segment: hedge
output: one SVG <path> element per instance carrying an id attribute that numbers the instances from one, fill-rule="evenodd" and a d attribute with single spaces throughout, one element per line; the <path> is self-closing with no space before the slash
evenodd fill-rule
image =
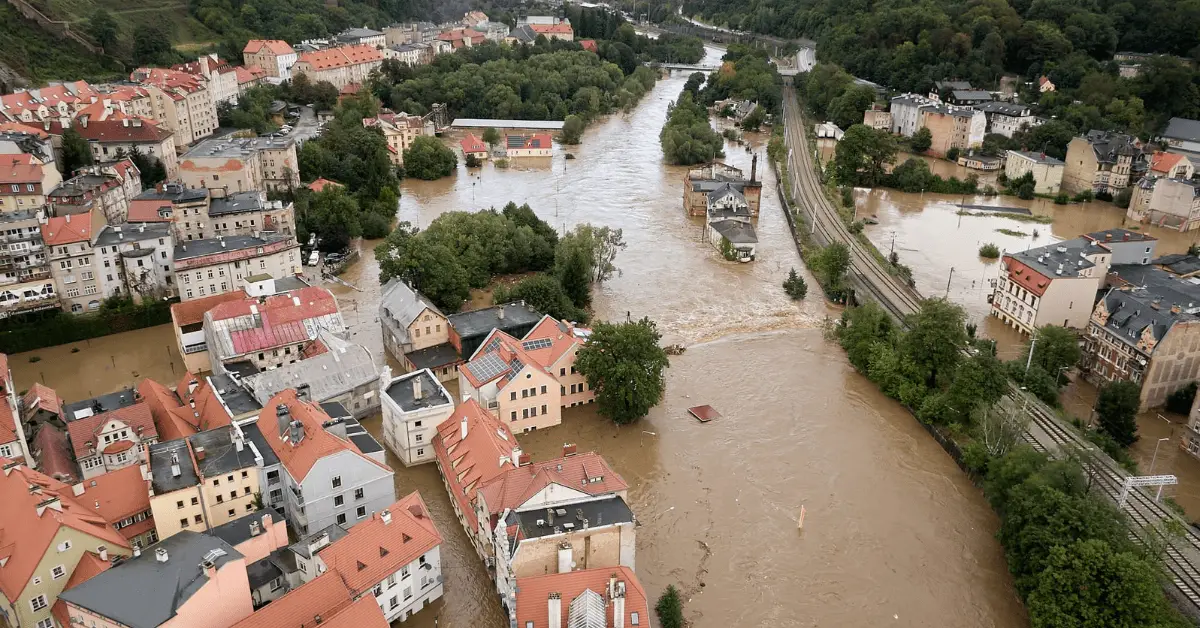
<path id="1" fill-rule="evenodd" d="M 178 300 L 166 301 L 156 301 L 140 305 L 124 302 L 112 307 L 106 303 L 99 311 L 77 315 L 58 310 L 43 314 L 20 315 L 0 322 L 0 353 L 13 354 L 164 324 L 171 322 L 170 306 Z"/>

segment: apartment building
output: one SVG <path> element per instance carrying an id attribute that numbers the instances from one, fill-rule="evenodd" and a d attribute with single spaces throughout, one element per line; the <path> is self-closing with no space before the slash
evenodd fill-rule
<path id="1" fill-rule="evenodd" d="M 1114 195 L 1129 186 L 1135 175 L 1144 172 L 1147 165 L 1140 148 L 1140 141 L 1133 136 L 1103 131 L 1091 130 L 1086 136 L 1073 138 L 1068 145 L 1062 184 L 1062 189 L 1072 194 L 1087 191 Z"/>
<path id="2" fill-rule="evenodd" d="M 1184 155 L 1158 151 L 1151 156 L 1147 177 L 1191 179 L 1195 174 L 1195 166 L 1191 159 Z"/>
<path id="3" fill-rule="evenodd" d="M 175 134 L 176 144 L 189 145 L 212 134 L 218 126 L 215 102 L 206 81 L 186 73 L 156 68 L 140 68 L 131 73 L 131 80 L 142 85 L 150 94 L 153 113 L 151 117 L 164 125 Z"/>
<path id="4" fill-rule="evenodd" d="M 439 32 L 437 25 L 429 22 L 411 22 L 391 25 L 384 29 L 385 43 L 388 46 L 407 44 L 426 43 L 436 40 Z"/>
<path id="5" fill-rule="evenodd" d="M 185 301 L 240 289 L 245 278 L 265 274 L 275 277 L 285 277 L 299 274 L 302 270 L 298 254 L 299 245 L 291 236 L 263 235 L 259 237 L 239 235 L 181 242 L 177 242 L 174 255 L 177 284 L 181 298 Z"/>
<path id="6" fill-rule="evenodd" d="M 571 626 L 576 622 L 581 625 L 609 628 L 651 626 L 649 599 L 632 569 L 624 567 L 602 568 L 574 571 L 561 571 L 518 579 L 515 604 L 508 608 L 510 625 L 532 627 L 558 627 Z"/>
<path id="7" fill-rule="evenodd" d="M 45 205 L 47 194 L 62 182 L 62 177 L 54 166 L 28 153 L 0 155 L 0 213 L 38 209 Z"/>
<path id="8" fill-rule="evenodd" d="M 1058 194 L 1061 184 L 1065 165 L 1063 161 L 1047 156 L 1043 153 L 1010 150 L 1006 152 L 1005 169 L 1005 175 L 1010 181 L 1021 177 L 1030 172 L 1033 176 L 1035 193 L 1054 195 Z"/>
<path id="9" fill-rule="evenodd" d="M 372 352 L 362 345 L 349 342 L 326 330 L 320 330 L 307 351 L 303 352 L 298 360 L 278 367 L 247 373 L 247 361 L 236 365 L 242 383 L 260 404 L 266 404 L 275 394 L 294 387 L 301 399 L 317 402 L 334 418 L 340 418 L 325 404 L 340 404 L 348 416 L 361 418 L 375 414 L 380 410 L 378 374 Z M 366 446 L 360 443 L 360 449 Z"/>
<path id="10" fill-rule="evenodd" d="M 884 109 L 879 105 L 872 105 L 871 108 L 864 111 L 864 117 L 863 124 L 876 130 L 886 131 L 890 132 L 893 121 L 892 113 Z"/>
<path id="11" fill-rule="evenodd" d="M 345 582 L 337 572 L 328 572 L 319 577 L 312 579 L 258 610 L 249 617 L 236 624 L 232 628 L 275 628 L 293 623 L 307 627 L 319 624 L 324 628 L 388 628 L 389 624 L 375 600 L 365 595 L 355 600 Z"/>
<path id="12" fill-rule="evenodd" d="M 94 120 L 85 115 L 79 117 L 72 128 L 89 142 L 94 160 L 98 162 L 108 162 L 137 152 L 157 159 L 163 164 L 168 180 L 174 180 L 178 175 L 178 164 L 174 132 L 149 119 L 117 114 L 102 120 Z"/>
<path id="13" fill-rule="evenodd" d="M 306 287 L 289 292 L 260 298 L 252 297 L 220 303 L 204 314 L 204 335 L 210 358 L 210 369 L 216 373 L 236 372 L 246 374 L 278 368 L 295 363 L 316 354 L 318 334 L 323 331 L 336 335 L 346 335 L 347 328 L 334 296 L 328 289 L 317 287 Z"/>
<path id="14" fill-rule="evenodd" d="M 20 398 L 16 395 L 11 370 L 8 365 L 8 356 L 0 352 L 0 393 L 4 397 L 0 404 L 0 458 L 28 464 L 33 460 L 29 445 L 31 439 L 27 436 L 21 413 Z"/>
<path id="15" fill-rule="evenodd" d="M 11 94 L 0 96 L 0 119 L 26 121 L 44 120 L 52 118 L 71 118 L 74 112 L 93 102 L 101 95 L 85 81 L 72 81 L 36 89 L 18 90 Z"/>
<path id="16" fill-rule="evenodd" d="M 310 582 L 330 572 L 339 574 L 354 599 L 373 599 L 389 622 L 404 621 L 442 596 L 444 591 L 440 552 L 442 539 L 425 504 L 418 493 L 414 492 L 399 500 L 382 508 L 338 538 L 315 552 L 311 563 L 316 569 L 301 573 L 304 580 Z"/>
<path id="17" fill-rule="evenodd" d="M 268 76 L 286 80 L 292 78 L 291 70 L 297 59 L 297 54 L 287 42 L 280 40 L 249 40 L 243 50 L 243 58 L 245 66 L 254 66 L 262 69 Z"/>
<path id="18" fill-rule="evenodd" d="M 71 625 L 90 626 L 159 626 L 167 628 L 225 628 L 251 615 L 253 611 L 245 557 L 224 541 L 209 535 L 186 531 L 161 541 L 155 548 L 116 565 L 63 592 L 59 598 L 66 603 L 65 613 Z"/>
<path id="19" fill-rule="evenodd" d="M 462 360 L 456 347 L 450 343 L 450 323 L 437 307 L 398 278 L 393 278 L 384 286 L 380 302 L 379 318 L 383 331 L 384 348 L 407 372 L 427 368 L 442 382 L 457 379 L 456 367 Z"/>
<path id="20" fill-rule="evenodd" d="M 364 27 L 362 28 L 349 28 L 335 35 L 334 39 L 341 45 L 360 45 L 378 48 L 382 48 L 386 46 L 386 38 L 383 32 Z"/>
<path id="21" fill-rule="evenodd" d="M 1019 131 L 1039 125 L 1041 121 L 1032 114 L 1032 110 L 1028 105 L 995 101 L 990 101 L 974 105 L 975 109 L 984 113 L 986 117 L 986 133 L 993 134 L 999 134 L 1009 138 Z"/>
<path id="22" fill-rule="evenodd" d="M 63 309 L 75 313 L 98 310 L 103 296 L 100 292 L 101 283 L 97 278 L 98 268 L 93 264 L 94 252 L 92 246 L 92 237 L 104 224 L 101 212 L 91 211 L 85 214 L 57 216 L 48 219 L 41 227 L 42 240 L 47 248 L 51 274 Z"/>
<path id="23" fill-rule="evenodd" d="M 368 128 L 377 128 L 383 133 L 388 145 L 390 158 L 395 165 L 403 166 L 403 154 L 417 136 L 434 136 L 433 123 L 420 116 L 412 115 L 403 112 L 397 113 L 384 109 L 376 117 L 363 119 L 363 125 Z"/>
<path id="24" fill-rule="evenodd" d="M 436 40 L 449 45 L 451 49 L 456 50 L 462 48 L 475 46 L 483 44 L 486 39 L 486 34 L 482 33 L 470 28 L 445 30 L 438 34 Z M 516 41 L 510 37 L 507 41 L 512 44 Z"/>
<path id="25" fill-rule="evenodd" d="M 57 159 L 55 150 L 56 138 L 40 125 L 34 123 L 8 122 L 0 121 L 0 156 L 8 155 L 27 154 L 32 155 L 46 164 L 54 164 L 57 168 Z M 0 163 L 3 163 L 3 157 L 0 157 Z"/>
<path id="26" fill-rule="evenodd" d="M 1190 179 L 1149 177 L 1145 177 L 1135 185 L 1127 212 L 1127 218 L 1139 222 L 1184 232 L 1200 228 L 1200 186 Z"/>
<path id="27" fill-rule="evenodd" d="M 383 417 L 383 434 L 385 443 L 401 460 L 406 467 L 433 461 L 435 452 L 433 444 L 438 426 L 454 412 L 454 400 L 430 370 L 424 369 L 392 378 L 387 367 L 379 378 Z"/>
<path id="28" fill-rule="evenodd" d="M 24 209 L 14 211 L 0 212 L 0 286 L 9 286 L 15 284 L 47 279 L 51 277 L 44 242 L 42 238 L 41 226 L 46 220 L 44 211 L 40 209 Z M 7 295 L 0 293 L 0 307 L 20 305 L 21 301 L 19 291 Z"/>
<path id="29" fill-rule="evenodd" d="M 172 66 L 172 70 L 186 73 L 204 81 L 214 103 L 218 105 L 222 103 L 236 104 L 239 93 L 237 76 L 233 65 L 219 58 L 217 54 L 211 53 L 200 57 L 195 61 Z"/>
<path id="30" fill-rule="evenodd" d="M 158 434 L 149 407 L 142 402 L 133 405 L 69 420 L 66 426 L 74 457 L 78 463 L 84 480 L 131 466 L 136 466 L 147 461 L 147 448 L 158 441 Z"/>
<path id="31" fill-rule="evenodd" d="M 294 390 L 287 390 L 273 397 L 260 413 L 257 424 L 266 442 L 281 462 L 285 511 L 289 522 L 299 535 L 305 535 L 332 525 L 350 527 L 366 519 L 395 501 L 392 469 L 362 453 L 352 440 L 339 438 L 322 427 L 332 419 L 317 404 L 300 400 Z"/>
<path id="32" fill-rule="evenodd" d="M 116 529 L 130 544 L 133 549 L 145 549 L 158 541 L 147 489 L 148 466 L 144 464 L 132 465 L 72 485 L 72 491 L 82 504 L 93 506 L 96 513 Z"/>
<path id="33" fill-rule="evenodd" d="M 1166 130 L 1162 133 L 1162 139 L 1166 141 L 1169 150 L 1200 154 L 1200 121 L 1178 117 L 1174 117 L 1169 120 Z"/>
<path id="34" fill-rule="evenodd" d="M 934 102 L 927 98 L 913 94 L 905 94 L 892 98 L 890 102 L 891 124 L 891 133 L 906 137 L 910 137 L 921 128 L 922 122 L 921 108 Z"/>
<path id="35" fill-rule="evenodd" d="M 1096 296 L 1112 263 L 1112 250 L 1085 236 L 1002 256 L 1000 274 L 991 298 L 991 314 L 1022 333 L 1031 334 L 1035 328 L 1050 324 L 1081 329 L 1087 325 Z"/>
<path id="36" fill-rule="evenodd" d="M 339 90 L 352 83 L 365 83 L 371 72 L 380 66 L 384 58 L 383 53 L 373 46 L 363 45 L 350 45 L 300 53 L 292 70 L 294 75 L 306 75 L 312 83 L 324 81 L 331 83 Z"/>
<path id="37" fill-rule="evenodd" d="M 216 306 L 227 301 L 244 299 L 247 295 L 242 289 L 175 304 L 171 306 L 172 322 L 175 333 L 178 349 L 184 361 L 184 367 L 188 372 L 199 373 L 210 369 L 210 361 L 206 341 L 203 330 L 203 319 L 204 313 Z"/>
<path id="38" fill-rule="evenodd" d="M 295 227 L 294 206 L 289 202 L 268 200 L 264 192 L 251 191 L 234 193 L 212 198 L 205 214 L 207 220 L 193 223 L 194 229 L 186 234 L 197 238 L 242 235 L 253 235 L 257 233 L 266 233 L 291 236 Z"/>
<path id="39" fill-rule="evenodd" d="M 920 126 L 930 130 L 932 139 L 931 146 L 927 153 L 937 156 L 944 156 L 953 148 L 965 150 L 981 146 L 986 132 L 986 117 L 984 113 L 970 107 L 938 104 L 929 104 L 920 108 Z"/>
<path id="40" fill-rule="evenodd" d="M 16 462 L 0 459 L 0 501 L 4 506 L 0 511 L 0 544 L 4 565 L 0 572 L 0 613 L 9 625 L 26 627 L 54 628 L 56 624 L 50 610 L 79 566 L 91 562 L 107 562 L 110 556 L 128 556 L 131 552 L 130 543 L 96 512 L 95 508 L 77 498 L 70 486 Z"/>
<path id="41" fill-rule="evenodd" d="M 156 300 L 173 296 L 176 292 L 173 274 L 174 239 L 168 222 L 104 225 L 94 237 L 93 250 L 96 255 L 96 271 L 101 281 L 101 294 L 108 296 L 124 295 L 140 302 L 146 299 Z"/>
<path id="42" fill-rule="evenodd" d="M 241 192 L 291 189 L 299 185 L 298 166 L 294 139 L 287 137 L 232 138 L 226 137 L 202 141 L 187 151 L 180 159 L 179 175 L 181 183 L 191 188 L 207 188 L 215 198 Z"/>
<path id="43" fill-rule="evenodd" d="M 209 201 L 208 189 L 190 189 L 177 182 L 156 184 L 155 189 L 143 191 L 130 201 L 128 220 L 132 222 L 154 222 L 158 221 L 172 223 L 172 230 L 177 241 L 187 240 L 189 235 L 194 235 L 193 224 L 202 223 L 201 217 L 207 216 Z"/>
<path id="44" fill-rule="evenodd" d="M 495 306 L 450 315 L 446 318 L 450 326 L 449 341 L 458 353 L 465 358 L 471 358 L 494 330 L 500 330 L 514 337 L 523 337 L 542 319 L 543 315 L 522 302 L 511 302 Z"/>
<path id="45" fill-rule="evenodd" d="M 93 164 L 79 168 L 75 176 L 65 181 L 47 194 L 46 200 L 55 215 L 81 214 L 94 210 L 99 211 L 108 224 L 118 224 L 127 221 L 129 202 L 141 192 L 141 177 L 137 168 L 128 158 L 119 161 Z"/>

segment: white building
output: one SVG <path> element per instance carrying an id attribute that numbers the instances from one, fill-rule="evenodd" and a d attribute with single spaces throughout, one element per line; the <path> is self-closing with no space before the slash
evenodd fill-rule
<path id="1" fill-rule="evenodd" d="M 914 94 L 905 94 L 891 99 L 891 108 L 892 120 L 891 133 L 911 137 L 922 125 L 922 115 L 921 108 L 932 103 L 930 99 Z"/>
<path id="2" fill-rule="evenodd" d="M 93 251 L 97 258 L 95 265 L 103 296 L 130 296 L 136 300 L 165 298 L 176 294 L 173 276 L 174 258 L 174 245 L 170 222 L 152 222 L 117 225 L 105 225 L 95 237 Z"/>
<path id="3" fill-rule="evenodd" d="M 437 427 L 454 412 L 454 400 L 428 368 L 391 378 L 390 369 L 385 368 L 380 378 L 380 391 L 383 415 L 383 433 L 385 444 L 397 454 L 406 467 L 431 461 L 435 459 L 434 444 Z"/>
<path id="4" fill-rule="evenodd" d="M 184 301 L 242 289 L 244 278 L 264 274 L 278 278 L 296 275 L 303 271 L 299 257 L 299 244 L 290 236 L 252 236 L 239 235 L 183 242 L 177 244 L 174 252 L 175 268 L 179 293 Z"/>

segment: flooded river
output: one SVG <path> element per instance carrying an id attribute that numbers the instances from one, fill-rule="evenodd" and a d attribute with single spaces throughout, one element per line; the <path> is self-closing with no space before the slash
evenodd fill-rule
<path id="1" fill-rule="evenodd" d="M 851 369 L 839 347 L 823 338 L 822 322 L 840 313 L 825 304 L 794 249 L 765 164 L 765 137 L 752 137 L 764 186 L 757 261 L 747 264 L 728 263 L 702 239 L 703 220 L 686 216 L 682 208 L 682 168 L 664 166 L 657 138 L 669 102 L 677 96 L 687 76 L 680 73 L 660 82 L 632 113 L 614 115 L 591 126 L 569 161 L 563 146 L 550 158 L 468 171 L 462 164 L 455 176 L 432 182 L 405 180 L 399 218 L 423 227 L 443 212 L 528 202 L 540 216 L 562 229 L 586 222 L 622 228 L 628 247 L 615 260 L 623 272 L 595 290 L 597 318 L 652 317 L 664 333 L 664 341 L 688 344 L 687 353 L 672 359 L 665 399 L 642 423 L 618 429 L 586 408 L 567 409 L 560 427 L 520 437 L 522 448 L 539 460 L 556 455 L 565 441 L 602 453 L 630 485 L 629 500 L 639 518 L 637 572 L 652 599 L 672 582 L 684 590 L 687 616 L 696 627 L 887 626 L 1019 627 L 1028 623 L 1012 587 L 995 534 L 998 522 L 979 492 L 909 414 Z M 404 625 L 499 628 L 505 623 L 491 585 L 455 519 L 433 464 L 408 470 L 393 459 L 399 491 L 421 490 L 446 540 L 442 553 L 447 580 L 445 600 Z M 383 359 L 377 319 L 378 269 L 366 243 L 363 258 L 342 277 L 359 289 L 331 284 L 355 336 Z M 43 373 L 48 383 L 65 387 L 83 376 L 94 382 L 88 389 L 125 382 L 126 373 L 78 370 L 90 358 L 86 349 L 60 363 L 13 361 L 22 385 Z M 811 287 L 809 298 L 796 305 L 785 296 L 781 284 L 792 266 L 804 272 Z M 724 417 L 703 426 L 686 417 L 686 407 L 711 403 Z M 727 160 L 749 172 L 752 153 L 730 145 Z M 808 510 L 804 531 L 798 531 L 795 520 L 802 505 Z M 169 380 L 170 368 L 159 365 L 156 372 Z M 365 425 L 377 433 L 378 418 Z"/>

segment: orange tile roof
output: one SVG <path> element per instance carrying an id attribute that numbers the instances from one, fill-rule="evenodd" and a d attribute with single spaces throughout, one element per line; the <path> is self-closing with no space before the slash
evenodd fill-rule
<path id="1" fill-rule="evenodd" d="M 518 446 L 515 436 L 507 426 L 481 407 L 474 399 L 468 399 L 456 408 L 453 414 L 437 427 L 438 434 L 434 441 L 434 448 L 441 472 L 450 489 L 451 497 L 458 502 L 459 508 L 473 530 L 478 528 L 473 502 L 479 487 L 505 472 L 515 468 L 514 451 Z M 462 421 L 467 420 L 467 437 L 462 439 Z M 506 457 L 509 461 L 501 462 Z"/>
<path id="2" fill-rule="evenodd" d="M 91 211 L 81 214 L 50 217 L 47 223 L 40 226 L 44 242 L 48 245 L 58 245 L 82 242 L 90 242 L 92 234 Z"/>
<path id="3" fill-rule="evenodd" d="M 18 440 L 16 429 L 16 418 L 6 398 L 0 400 L 0 444 L 10 443 Z"/>
<path id="4" fill-rule="evenodd" d="M 172 204 L 170 200 L 164 199 L 132 199 L 129 204 L 127 222 L 171 222 L 170 213 L 172 209 Z M 160 209 L 166 209 L 169 217 L 163 217 L 160 213 Z"/>
<path id="5" fill-rule="evenodd" d="M 587 589 L 603 597 L 606 602 L 605 626 L 614 626 L 613 615 L 614 607 L 608 596 L 608 588 L 612 577 L 625 584 L 624 612 L 623 625 L 632 626 L 632 613 L 638 613 L 639 625 L 650 625 L 649 607 L 644 589 L 633 571 L 625 566 L 595 568 L 564 573 L 518 578 L 516 600 L 516 625 L 524 627 L 530 621 L 534 627 L 542 628 L 549 625 L 548 597 L 552 593 L 560 594 L 562 615 L 558 625 L 569 626 L 568 613 L 571 603 Z"/>
<path id="6" fill-rule="evenodd" d="M 490 515 L 494 516 L 506 509 L 516 509 L 548 485 L 557 484 L 592 495 L 609 494 L 628 489 L 628 485 L 607 463 L 602 456 L 593 452 L 588 452 L 522 466 L 508 471 L 481 486 L 479 492 L 483 494 Z M 592 478 L 601 478 L 593 483 Z"/>
<path id="7" fill-rule="evenodd" d="M 161 441 L 175 440 L 189 436 L 201 431 L 212 429 L 230 424 L 232 420 L 211 389 L 207 381 L 197 378 L 187 371 L 177 388 L 178 394 L 168 389 L 160 383 L 150 379 L 142 380 L 137 389 L 151 413 Z M 187 393 L 189 381 L 197 381 L 197 389 L 191 394 Z M 190 400 L 195 400 L 196 404 L 194 408 L 190 406 Z"/>
<path id="8" fill-rule="evenodd" d="M 524 350 L 520 341 L 503 331 L 494 329 L 485 339 L 474 357 L 460 368 L 461 372 L 476 389 L 487 383 L 506 375 L 514 368 L 513 361 L 518 359 L 522 365 L 545 370 L 545 366 L 540 364 Z M 508 365 L 507 369 L 499 372 L 491 371 L 494 375 L 486 380 L 481 379 L 476 373 L 482 370 L 480 366 L 485 357 L 492 354 L 496 355 L 501 361 Z M 498 341 L 497 346 L 488 352 L 481 349 L 490 345 L 494 341 Z M 503 381 L 499 388 L 503 388 Z"/>
<path id="9" fill-rule="evenodd" d="M 65 526 L 91 536 L 111 549 L 120 548 L 129 549 L 129 543 L 98 514 L 86 507 L 75 498 L 70 487 L 41 473 L 20 465 L 0 474 L 0 504 L 5 505 L 0 511 L 0 559 L 7 559 L 4 568 L 0 569 L 0 589 L 10 601 L 18 599 L 61 527 Z M 0 467 L 10 461 L 5 458 L 0 458 Z M 39 507 L 54 498 L 58 502 Z"/>
<path id="10" fill-rule="evenodd" d="M 54 389 L 50 388 L 39 382 L 35 382 L 29 389 L 23 399 L 25 406 L 32 409 L 35 405 L 47 411 L 61 416 L 62 412 L 63 400 L 59 397 Z"/>
<path id="11" fill-rule="evenodd" d="M 1005 255 L 1004 259 L 1007 264 L 1009 280 L 1024 288 L 1039 297 L 1043 296 L 1046 289 L 1049 284 L 1050 279 L 1026 264 L 1009 255 Z"/>
<path id="12" fill-rule="evenodd" d="M 328 571 L 293 590 L 234 625 L 232 628 L 277 628 L 286 626 L 292 628 L 311 628 L 319 623 L 324 624 L 324 619 L 351 605 L 352 596 L 349 589 L 338 573 L 334 571 Z M 376 605 L 373 598 L 363 597 Z M 323 619 L 318 623 L 317 617 Z"/>
<path id="13" fill-rule="evenodd" d="M 549 340 L 551 345 L 535 349 L 526 349 L 526 352 L 540 364 L 546 367 L 551 367 L 565 354 L 584 343 L 586 336 L 591 333 L 589 329 L 577 327 L 569 322 L 561 322 L 547 315 L 521 339 L 522 345 L 535 340 Z"/>
<path id="14" fill-rule="evenodd" d="M 583 39 L 579 41 L 579 42 L 583 49 L 594 53 L 598 51 L 597 43 L 592 39 Z"/>
<path id="15" fill-rule="evenodd" d="M 238 290 L 175 304 L 171 306 L 171 313 L 174 324 L 178 327 L 202 323 L 204 319 L 204 314 L 223 303 L 249 298 L 243 289 Z"/>
<path id="16" fill-rule="evenodd" d="M 127 116 L 115 111 L 113 115 L 103 120 L 94 119 L 82 120 L 73 127 L 84 139 L 100 143 L 108 142 L 131 143 L 160 143 L 171 137 L 171 131 L 146 118 Z"/>
<path id="17" fill-rule="evenodd" d="M 91 507 L 110 524 L 115 524 L 125 519 L 150 509 L 149 493 L 146 481 L 143 477 L 141 468 L 137 464 L 82 481 L 83 493 L 77 497 L 80 503 Z"/>
<path id="18" fill-rule="evenodd" d="M 249 40 L 243 49 L 243 53 L 256 54 L 265 48 L 277 56 L 290 54 L 294 54 L 294 50 L 287 42 L 280 40 Z"/>
<path id="19" fill-rule="evenodd" d="M 51 135 L 42 128 L 31 123 L 27 123 L 18 121 L 5 121 L 0 123 L 0 132 L 9 132 L 26 133 L 35 135 L 40 139 L 49 139 Z"/>
<path id="20" fill-rule="evenodd" d="M 1157 172 L 1167 173 L 1173 168 L 1183 159 L 1183 155 L 1164 152 L 1157 152 L 1153 154 L 1150 170 Z"/>
<path id="21" fill-rule="evenodd" d="M 99 434 L 111 421 L 118 421 L 126 425 L 132 434 L 145 438 L 157 438 L 158 434 L 153 419 L 150 406 L 142 402 L 130 406 L 98 414 L 68 422 L 67 427 L 76 460 L 81 460 L 92 456 L 101 449 Z M 133 441 L 128 441 L 131 447 Z"/>
<path id="22" fill-rule="evenodd" d="M 389 628 L 389 625 L 378 602 L 371 596 L 364 596 L 322 622 L 322 628 Z"/>
<path id="23" fill-rule="evenodd" d="M 466 137 L 460 141 L 460 144 L 464 153 L 469 153 L 486 152 L 488 147 L 477 137 L 471 133 L 468 133 Z"/>
<path id="24" fill-rule="evenodd" d="M 234 68 L 236 78 L 238 85 L 243 85 L 255 82 L 260 80 L 266 76 L 266 72 L 257 66 L 252 65 L 250 66 L 238 66 Z"/>
<path id="25" fill-rule="evenodd" d="M 100 558 L 95 552 L 87 551 L 81 557 L 70 577 L 64 585 L 63 590 L 72 588 L 111 568 L 111 562 Z M 57 599 L 52 609 L 52 613 L 62 626 L 71 626 L 66 603 Z"/>
<path id="26" fill-rule="evenodd" d="M 332 186 L 340 188 L 345 186 L 337 182 L 323 178 L 318 178 L 306 186 L 313 191 L 318 193 L 322 191 L 328 186 Z"/>
<path id="27" fill-rule="evenodd" d="M 298 57 L 297 63 L 307 63 L 315 70 L 323 70 L 373 62 L 381 62 L 383 58 L 382 53 L 373 46 L 365 45 L 351 45 L 301 53 Z"/>
<path id="28" fill-rule="evenodd" d="M 559 23 L 550 25 L 544 24 L 530 24 L 529 27 L 535 32 L 541 34 L 573 34 L 573 29 L 568 23 Z"/>
<path id="29" fill-rule="evenodd" d="M 287 389 L 273 396 L 260 412 L 257 423 L 265 440 L 295 481 L 302 482 L 314 465 L 324 457 L 348 450 L 353 452 L 369 462 L 389 471 L 388 467 L 364 455 L 352 443 L 344 441 L 326 431 L 322 426 L 330 417 L 315 404 L 298 400 L 295 389 Z M 281 439 L 277 418 L 277 408 L 280 404 L 286 406 L 293 421 L 301 421 L 305 435 L 298 445 Z"/>
<path id="30" fill-rule="evenodd" d="M 53 478 L 66 483 L 75 483 L 80 475 L 78 467 L 73 461 L 66 433 L 49 422 L 43 422 L 30 445 L 32 454 L 37 461 L 37 465 L 40 471 Z"/>
<path id="31" fill-rule="evenodd" d="M 209 379 L 205 377 L 198 377 L 186 371 L 176 387 L 176 396 L 180 399 L 182 408 L 190 418 L 190 422 L 194 424 L 198 431 L 205 431 L 219 427 L 230 425 L 233 419 L 225 409 L 212 386 Z M 189 391 L 193 382 L 197 385 L 194 390 Z"/>
<path id="32" fill-rule="evenodd" d="M 319 555 L 330 570 L 339 572 L 354 595 L 360 595 L 440 544 L 442 540 L 419 493 L 413 492 L 382 511 L 350 528 L 348 534 L 320 551 Z M 390 513 L 390 522 L 384 522 L 385 513 Z"/>
<path id="33" fill-rule="evenodd" d="M 21 153 L 13 155 L 0 155 L 0 184 L 42 183 L 43 178 L 43 164 L 31 155 L 26 153 Z"/>

